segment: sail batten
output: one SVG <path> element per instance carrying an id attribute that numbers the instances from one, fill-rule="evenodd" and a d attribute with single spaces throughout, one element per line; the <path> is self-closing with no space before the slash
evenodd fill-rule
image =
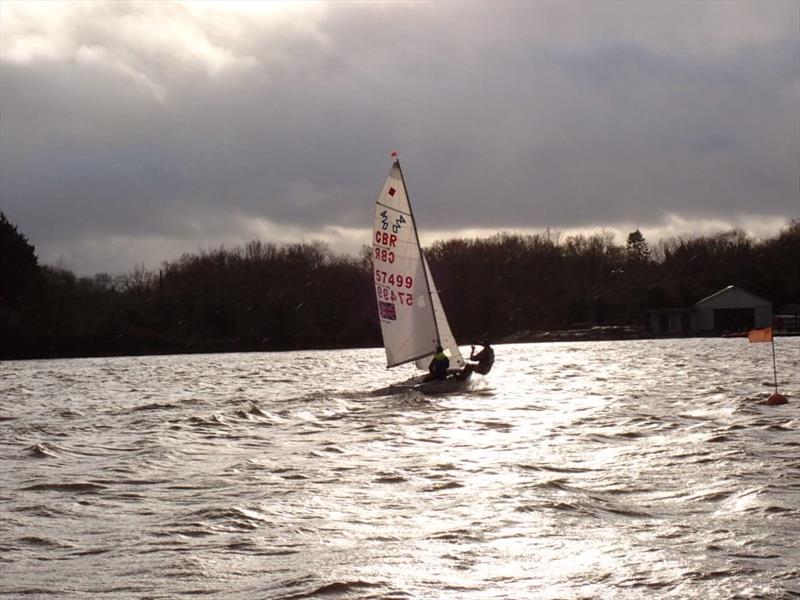
<path id="1" fill-rule="evenodd" d="M 417 228 L 407 189 L 399 161 L 395 161 L 376 202 L 373 236 L 373 271 L 378 311 L 387 359 L 387 366 L 391 367 L 414 361 L 420 368 L 427 369 L 427 364 L 436 349 L 440 344 L 450 356 L 452 367 L 462 367 L 464 363 L 449 326 L 427 263 L 422 252 Z"/>

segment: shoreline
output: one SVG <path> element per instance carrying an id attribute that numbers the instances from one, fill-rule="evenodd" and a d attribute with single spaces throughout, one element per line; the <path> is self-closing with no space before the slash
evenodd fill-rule
<path id="1" fill-rule="evenodd" d="M 618 341 L 648 339 L 656 339 L 649 330 L 642 326 L 622 325 L 614 325 L 612 326 L 594 326 L 590 327 L 558 330 L 551 330 L 534 332 L 530 331 L 520 331 L 503 338 L 500 343 L 534 343 L 557 342 L 606 341 Z"/>
<path id="2" fill-rule="evenodd" d="M 615 325 L 559 330 L 533 331 L 523 330 L 492 341 L 492 345 L 536 343 L 581 342 L 647 340 L 711 338 L 747 338 L 747 332 L 724 333 L 708 332 L 679 335 L 655 336 L 644 326 Z M 236 347 L 222 348 L 210 346 L 209 347 L 185 348 L 170 348 L 163 351 L 106 353 L 68 353 L 51 355 L 7 357 L 0 358 L 0 362 L 43 360 L 59 360 L 186 355 L 216 354 L 307 352 L 347 350 L 358 349 L 382 349 L 381 345 L 373 345 L 338 347 L 318 347 L 268 348 Z M 800 333 L 786 332 L 775 332 L 774 337 L 800 337 Z M 459 346 L 469 346 L 471 343 L 464 343 Z"/>
<path id="3" fill-rule="evenodd" d="M 746 338 L 748 332 L 698 332 L 681 335 L 654 335 L 646 327 L 629 325 L 615 325 L 613 326 L 595 326 L 587 328 L 582 328 L 533 332 L 529 331 L 521 331 L 502 338 L 498 343 L 544 343 L 549 342 L 616 341 L 651 339 L 655 340 L 660 339 L 729 338 Z M 774 332 L 774 337 L 795 337 L 800 336 L 800 332 Z"/>

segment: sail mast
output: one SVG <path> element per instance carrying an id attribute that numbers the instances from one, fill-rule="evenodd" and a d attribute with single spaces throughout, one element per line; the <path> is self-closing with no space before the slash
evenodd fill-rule
<path id="1" fill-rule="evenodd" d="M 427 263 L 424 257 L 412 205 L 409 190 L 404 178 L 404 175 L 400 164 L 399 157 L 395 157 L 395 162 L 398 168 L 408 202 L 409 212 L 414 228 L 414 232 L 421 259 L 422 267 L 425 277 L 426 282 L 431 281 L 429 276 Z M 429 287 L 428 292 L 428 302 L 433 318 L 436 334 L 436 340 L 437 346 L 441 347 L 441 338 L 439 330 L 439 326 L 434 308 L 432 298 L 433 292 Z"/>

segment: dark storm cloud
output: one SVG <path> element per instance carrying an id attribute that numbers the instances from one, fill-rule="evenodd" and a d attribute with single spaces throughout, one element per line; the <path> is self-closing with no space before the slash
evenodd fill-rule
<path id="1" fill-rule="evenodd" d="M 672 218 L 740 225 L 756 216 L 783 220 L 800 215 L 800 6 L 796 3 L 355 3 L 227 8 L 222 4 L 66 3 L 45 12 L 38 3 L 3 3 L 0 87 L 0 204 L 47 258 L 61 254 L 77 270 L 127 268 L 138 260 L 152 265 L 203 245 L 241 243 L 257 235 L 278 240 L 319 237 L 353 247 L 330 228 L 368 228 L 372 201 L 388 168 L 388 151 L 399 149 L 419 216 L 429 230 L 579 228 L 635 223 L 655 228 Z"/>

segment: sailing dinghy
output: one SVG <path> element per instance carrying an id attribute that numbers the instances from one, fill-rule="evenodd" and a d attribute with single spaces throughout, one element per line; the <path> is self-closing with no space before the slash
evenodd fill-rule
<path id="1" fill-rule="evenodd" d="M 420 369 L 427 370 L 438 345 L 442 347 L 450 362 L 450 370 L 463 369 L 465 363 L 449 325 L 430 270 L 421 248 L 417 228 L 399 161 L 396 158 L 376 203 L 373 236 L 373 259 L 375 291 L 388 368 L 412 362 Z M 392 386 L 393 390 L 413 389 L 428 393 L 447 393 L 468 387 L 468 376 L 464 381 L 451 375 L 445 380 L 424 381 L 423 375 Z"/>

